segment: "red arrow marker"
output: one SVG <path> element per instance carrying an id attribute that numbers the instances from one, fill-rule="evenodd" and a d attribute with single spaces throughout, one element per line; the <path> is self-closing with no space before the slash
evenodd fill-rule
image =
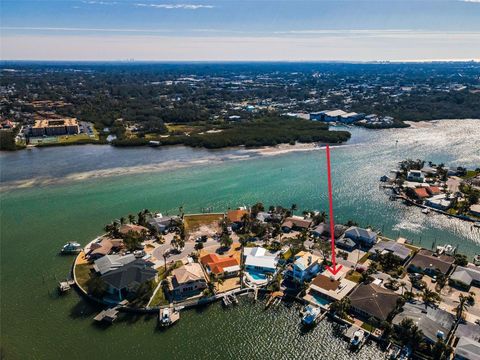
<path id="1" fill-rule="evenodd" d="M 330 153 L 329 145 L 326 146 L 327 169 L 328 183 L 329 205 L 330 230 L 331 236 L 331 253 L 332 253 L 331 257 L 332 267 L 326 266 L 327 270 L 331 272 L 334 275 L 336 275 L 342 267 L 342 264 L 337 267 L 336 263 L 335 246 L 334 222 L 333 209 L 333 200 L 332 191 L 331 176 Z"/>

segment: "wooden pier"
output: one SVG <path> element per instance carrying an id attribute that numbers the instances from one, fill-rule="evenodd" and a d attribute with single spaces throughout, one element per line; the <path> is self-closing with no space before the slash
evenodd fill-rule
<path id="1" fill-rule="evenodd" d="M 102 310 L 98 315 L 94 317 L 94 320 L 99 322 L 104 321 L 108 322 L 109 323 L 113 323 L 116 319 L 118 315 L 118 310 L 115 308 L 110 308 L 106 310 Z"/>
<path id="2" fill-rule="evenodd" d="M 70 290 L 71 288 L 75 283 L 75 281 L 73 280 L 67 280 L 59 282 L 58 287 L 59 291 L 62 293 L 64 293 Z"/>

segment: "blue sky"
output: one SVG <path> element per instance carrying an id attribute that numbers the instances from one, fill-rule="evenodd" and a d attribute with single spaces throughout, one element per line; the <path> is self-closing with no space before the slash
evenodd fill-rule
<path id="1" fill-rule="evenodd" d="M 127 0 L 78 0 L 62 1 L 40 0 L 1 0 L 1 59 L 88 60 L 118 60 L 130 58 L 141 60 L 354 60 L 362 61 L 378 60 L 480 59 L 480 0 L 378 0 L 256 1 L 213 1 Z"/>

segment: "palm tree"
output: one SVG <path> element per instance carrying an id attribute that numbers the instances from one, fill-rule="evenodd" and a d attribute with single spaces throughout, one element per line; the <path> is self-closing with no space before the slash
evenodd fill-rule
<path id="1" fill-rule="evenodd" d="M 292 204 L 290 209 L 292 214 L 294 214 L 294 212 L 298 209 L 297 204 L 294 203 Z"/>
<path id="2" fill-rule="evenodd" d="M 243 224 L 243 231 L 244 233 L 248 233 L 250 228 L 250 215 L 246 213 L 247 214 L 242 215 L 241 220 Z"/>
<path id="3" fill-rule="evenodd" d="M 94 297 L 99 298 L 101 299 L 105 293 L 107 289 L 107 286 L 103 279 L 97 276 L 93 277 L 91 277 L 87 282 L 87 287 L 89 294 L 93 295 Z"/>
<path id="4" fill-rule="evenodd" d="M 351 305 L 350 299 L 348 297 L 344 297 L 343 299 L 333 302 L 330 306 L 330 310 L 337 314 L 339 317 L 344 318 L 347 314 L 350 309 Z"/>
<path id="5" fill-rule="evenodd" d="M 126 220 L 125 217 L 121 217 L 120 220 L 119 219 L 121 225 L 125 224 Z"/>
<path id="6" fill-rule="evenodd" d="M 129 223 L 134 224 L 135 222 L 135 216 L 133 214 L 129 214 L 128 217 L 128 219 Z"/>
<path id="7" fill-rule="evenodd" d="M 440 301 L 441 299 L 438 293 L 427 288 L 425 288 L 422 293 L 421 296 L 421 297 L 425 304 L 425 307 L 428 307 L 429 305 L 433 305 Z"/>
<path id="8" fill-rule="evenodd" d="M 406 291 L 407 286 L 405 282 L 401 281 L 399 284 L 401 289 L 402 289 L 402 294 L 401 292 L 402 297 L 404 294 L 405 289 Z"/>
<path id="9" fill-rule="evenodd" d="M 220 243 L 223 247 L 228 248 L 232 245 L 233 241 L 228 234 L 223 234 L 220 239 Z"/>
<path id="10" fill-rule="evenodd" d="M 460 321 L 465 310 L 466 311 L 467 310 L 469 306 L 473 305 L 475 300 L 472 294 L 466 295 L 460 294 L 459 299 L 459 303 L 455 310 L 456 310 L 456 315 L 457 321 Z"/>

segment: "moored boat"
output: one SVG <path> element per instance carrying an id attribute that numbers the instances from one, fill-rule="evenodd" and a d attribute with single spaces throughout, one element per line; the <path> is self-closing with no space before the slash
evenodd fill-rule
<path id="1" fill-rule="evenodd" d="M 306 305 L 304 309 L 302 319 L 302 324 L 309 326 L 315 324 L 316 320 L 317 320 L 321 313 L 321 309 L 317 307 L 314 307 L 310 305 Z"/>
<path id="2" fill-rule="evenodd" d="M 180 312 L 170 308 L 165 308 L 160 310 L 159 318 L 159 322 L 160 326 L 165 327 L 169 326 L 173 324 L 180 319 Z"/>
<path id="3" fill-rule="evenodd" d="M 473 259 L 473 261 L 474 265 L 479 266 L 480 266 L 480 254 L 476 254 Z"/>
<path id="4" fill-rule="evenodd" d="M 83 250 L 80 244 L 76 242 L 68 242 L 62 247 L 61 252 L 63 254 L 76 254 Z"/>
<path id="5" fill-rule="evenodd" d="M 365 339 L 365 334 L 364 330 L 358 329 L 360 330 L 355 331 L 351 340 L 350 341 L 350 345 L 353 347 L 359 347 Z"/>

